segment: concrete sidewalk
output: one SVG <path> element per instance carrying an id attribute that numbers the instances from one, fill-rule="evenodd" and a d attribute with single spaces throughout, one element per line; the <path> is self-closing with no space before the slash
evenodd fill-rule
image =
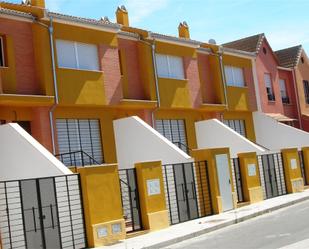
<path id="1" fill-rule="evenodd" d="M 250 205 L 220 214 L 206 217 L 186 222 L 171 226 L 169 228 L 154 232 L 150 232 L 146 234 L 125 240 L 111 246 L 99 247 L 106 249 L 123 249 L 156 248 L 162 248 L 167 246 L 173 244 L 213 231 L 217 230 L 224 227 L 244 221 L 254 217 L 286 207 L 309 199 L 309 189 L 304 191 L 304 192 L 286 195 L 266 200 L 262 202 Z"/>

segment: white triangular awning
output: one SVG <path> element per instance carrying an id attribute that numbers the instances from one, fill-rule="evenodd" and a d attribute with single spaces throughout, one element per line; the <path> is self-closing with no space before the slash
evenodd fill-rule
<path id="1" fill-rule="evenodd" d="M 297 121 L 297 119 L 294 119 L 286 116 L 280 113 L 264 113 L 268 116 L 274 119 L 279 122 L 286 122 L 293 121 Z"/>

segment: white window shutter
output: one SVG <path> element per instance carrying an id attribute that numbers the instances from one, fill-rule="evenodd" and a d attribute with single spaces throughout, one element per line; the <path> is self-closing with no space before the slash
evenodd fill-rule
<path id="1" fill-rule="evenodd" d="M 76 44 L 77 50 L 78 60 L 79 68 L 82 69 L 89 70 L 93 70 L 97 71 L 99 70 L 98 55 L 98 50 L 96 45 L 90 44 L 78 43 Z"/>
<path id="2" fill-rule="evenodd" d="M 158 77 L 168 78 L 169 77 L 169 73 L 167 57 L 166 55 L 158 54 L 156 54 L 156 61 L 157 71 Z"/>
<path id="3" fill-rule="evenodd" d="M 184 74 L 183 61 L 182 57 L 170 56 L 168 56 L 169 64 L 170 78 L 180 79 L 184 79 Z"/>
<path id="4" fill-rule="evenodd" d="M 224 68 L 226 80 L 226 84 L 232 86 L 234 85 L 233 73 L 232 68 L 231 66 L 225 66 Z"/>
<path id="5" fill-rule="evenodd" d="M 56 40 L 56 46 L 58 65 L 59 67 L 70 68 L 77 68 L 77 65 L 75 51 L 74 42 L 67 41 L 61 40 Z"/>
<path id="6" fill-rule="evenodd" d="M 234 80 L 235 86 L 243 87 L 245 86 L 244 79 L 243 70 L 242 68 L 234 67 L 233 66 L 234 76 Z"/>

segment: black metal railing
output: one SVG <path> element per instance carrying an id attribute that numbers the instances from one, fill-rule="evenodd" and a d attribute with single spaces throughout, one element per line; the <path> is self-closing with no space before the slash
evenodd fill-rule
<path id="1" fill-rule="evenodd" d="M 96 165 L 100 165 L 100 163 L 87 153 L 81 150 L 77 151 L 76 151 L 58 154 L 55 155 L 61 162 L 67 166 L 77 166 Z"/>
<path id="2" fill-rule="evenodd" d="M 188 154 L 193 150 L 185 144 L 181 142 L 173 142 L 173 144 L 174 144 L 182 150 Z"/>
<path id="3" fill-rule="evenodd" d="M 258 155 L 257 158 L 259 165 L 261 177 L 262 186 L 264 193 L 264 198 L 267 199 L 272 198 L 278 196 L 287 194 L 286 186 L 285 181 L 285 174 L 283 164 L 282 153 L 269 153 L 271 154 Z"/>
<path id="4" fill-rule="evenodd" d="M 285 96 L 287 97 L 282 97 L 282 103 L 287 104 L 291 103 L 290 102 L 290 101 L 289 97 Z"/>
<path id="5" fill-rule="evenodd" d="M 300 163 L 301 173 L 304 181 L 304 185 L 308 185 L 309 183 L 307 182 L 306 175 L 306 171 L 304 163 L 304 158 L 303 151 L 298 151 L 299 155 L 299 159 Z"/>
<path id="6" fill-rule="evenodd" d="M 239 159 L 238 157 L 236 158 L 232 158 L 233 170 L 235 182 L 236 191 L 237 195 L 237 199 L 238 203 L 240 202 L 244 202 L 244 199 L 243 188 L 241 176 L 240 165 Z"/>
<path id="7" fill-rule="evenodd" d="M 172 225 L 206 216 L 213 214 L 209 177 L 207 163 L 207 161 L 199 161 L 201 162 L 185 163 L 162 165 L 163 178 L 166 197 L 166 202 L 171 226 Z"/>
<path id="8" fill-rule="evenodd" d="M 272 93 L 268 93 L 267 96 L 269 101 L 275 101 L 275 95 Z"/>

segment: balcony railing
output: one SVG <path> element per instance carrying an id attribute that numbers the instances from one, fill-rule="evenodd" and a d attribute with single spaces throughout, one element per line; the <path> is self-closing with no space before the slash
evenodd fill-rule
<path id="1" fill-rule="evenodd" d="M 282 103 L 287 104 L 291 103 L 290 102 L 289 97 L 282 97 Z"/>
<path id="2" fill-rule="evenodd" d="M 267 96 L 269 101 L 275 101 L 275 95 L 272 93 L 268 93 Z"/>
<path id="3" fill-rule="evenodd" d="M 55 155 L 62 163 L 69 167 L 69 166 L 78 167 L 76 166 L 95 165 L 100 165 L 100 163 L 95 160 L 95 159 L 85 152 L 81 150 L 79 151 L 69 152 Z"/>

